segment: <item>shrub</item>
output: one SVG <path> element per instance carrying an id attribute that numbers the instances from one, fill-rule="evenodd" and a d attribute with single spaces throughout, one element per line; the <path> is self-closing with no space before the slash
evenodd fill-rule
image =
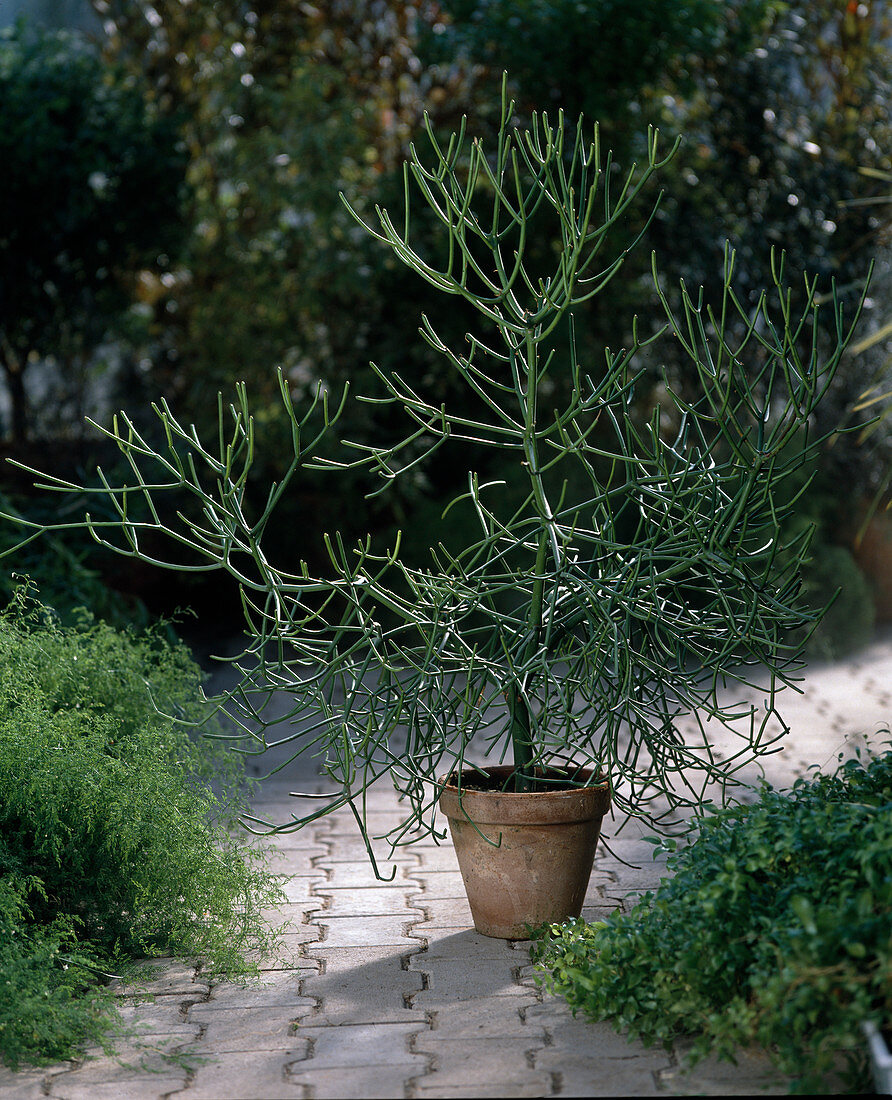
<path id="1" fill-rule="evenodd" d="M 0 954 L 0 980 L 15 993 L 1 999 L 14 1006 L 0 1013 L 0 1055 L 11 1064 L 66 1056 L 109 1024 L 114 1014 L 96 986 L 97 973 L 122 968 L 131 959 L 168 953 L 200 957 L 209 971 L 238 975 L 252 972 L 247 951 L 268 949 L 277 934 L 264 923 L 261 911 L 277 901 L 278 889 L 264 868 L 262 852 L 244 849 L 227 829 L 239 809 L 240 773 L 234 762 L 204 743 L 192 741 L 173 717 L 200 718 L 199 673 L 184 647 L 170 644 L 160 632 L 118 632 L 85 616 L 78 627 L 62 628 L 23 591 L 0 618 L 0 922 L 6 932 Z M 213 794 L 208 783 L 218 777 L 219 795 Z"/>
<path id="2" fill-rule="evenodd" d="M 27 579 L 15 589 L 12 600 L 0 617 L 0 658 L 5 673 L 0 688 L 0 702 L 10 696 L 42 700 L 53 712 L 74 710 L 82 714 L 111 717 L 117 724 L 115 737 L 105 748 L 119 756 L 135 740 L 144 739 L 147 726 L 167 748 L 170 760 L 181 764 L 204 782 L 215 781 L 221 792 L 221 804 L 235 808 L 243 784 L 247 788 L 240 758 L 212 738 L 221 729 L 209 704 L 201 698 L 202 672 L 185 644 L 176 640 L 166 621 L 138 629 L 97 621 L 84 607 L 71 611 L 66 622 L 37 598 L 34 587 Z M 194 738 L 186 731 L 201 723 L 209 737 Z"/>
<path id="3" fill-rule="evenodd" d="M 756 803 L 715 812 L 698 820 L 693 842 L 677 850 L 672 840 L 662 842 L 674 875 L 642 898 L 632 911 L 590 926 L 581 921 L 551 927 L 533 947 L 542 982 L 592 1019 L 607 1019 L 650 1044 L 691 1035 L 693 1062 L 711 1053 L 732 1061 L 737 1048 L 755 1043 L 767 1048 L 781 1071 L 794 1076 L 794 1091 L 826 1091 L 828 1074 L 839 1067 L 857 1091 L 866 1085 L 860 1022 L 869 1016 L 889 1017 L 892 1010 L 892 752 L 862 762 L 849 760 L 834 773 L 798 781 L 788 794 L 764 787 Z"/>
<path id="4" fill-rule="evenodd" d="M 93 980 L 101 961 L 87 946 L 80 944 L 72 921 L 61 916 L 47 926 L 33 924 L 27 898 L 33 893 L 44 897 L 43 886 L 37 878 L 0 875 L 0 989 L 0 1055 L 14 1070 L 24 1061 L 57 1061 L 68 1057 L 86 1042 L 108 1045 L 108 1034 L 118 1028 L 109 992 Z"/>

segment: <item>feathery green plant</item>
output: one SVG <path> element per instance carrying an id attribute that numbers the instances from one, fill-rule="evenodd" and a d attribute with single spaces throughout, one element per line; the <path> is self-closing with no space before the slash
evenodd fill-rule
<path id="1" fill-rule="evenodd" d="M 265 706 L 274 691 L 290 693 L 292 730 L 282 739 L 314 759 L 339 790 L 282 828 L 295 828 L 339 806 L 351 805 L 362 827 L 362 799 L 372 783 L 388 777 L 410 806 L 404 826 L 388 836 L 395 845 L 431 829 L 442 777 L 487 756 L 511 759 L 516 790 L 547 783 L 541 770 L 561 766 L 572 783 L 584 767 L 609 777 L 620 812 L 653 815 L 702 801 L 708 784 L 733 785 L 737 768 L 775 747 L 767 725 L 778 688 L 789 683 L 800 665 L 790 631 L 811 621 L 796 596 L 808 537 L 782 548 L 777 534 L 783 511 L 796 505 L 783 488 L 818 446 L 809 421 L 852 334 L 834 297 L 829 308 L 831 351 L 820 355 L 816 282 L 804 278 L 804 309 L 794 313 L 781 255 L 773 257 L 773 286 L 751 307 L 734 290 L 735 253 L 728 249 L 721 283 L 708 294 L 682 287 L 676 302 L 656 280 L 666 319 L 655 332 L 632 319 L 629 345 L 596 363 L 579 362 L 573 340 L 573 310 L 616 277 L 637 241 L 623 240 L 623 216 L 671 156 L 649 132 L 646 164 L 622 171 L 600 147 L 597 132 L 539 115 L 528 130 L 511 127 L 512 104 L 504 99 L 497 147 L 489 152 L 462 128 L 443 146 L 428 126 L 430 166 L 413 145 L 406 168 L 405 209 L 401 224 L 382 208 L 370 232 L 423 279 L 473 308 L 476 326 L 464 350 L 445 346 L 426 317 L 420 335 L 446 357 L 476 403 L 474 414 L 433 404 L 415 379 L 379 372 L 385 400 L 402 408 L 412 426 L 395 446 L 348 446 L 342 463 L 314 456 L 314 449 L 339 418 L 324 394 L 299 418 L 281 375 L 282 402 L 292 424 L 293 461 L 257 508 L 245 491 L 257 441 L 244 386 L 227 409 L 220 397 L 218 440 L 206 443 L 163 402 L 154 407 L 167 443 L 157 450 L 124 413 L 106 430 L 133 469 L 133 482 L 86 489 L 60 478 L 42 479 L 44 489 L 99 495 L 114 505 L 117 519 L 80 519 L 102 545 L 166 568 L 225 571 L 239 587 L 251 641 L 241 660 L 242 682 L 220 702 L 239 723 L 243 752 L 266 748 Z M 325 534 L 331 572 L 319 577 L 298 561 L 277 565 L 264 554 L 263 539 L 279 499 L 301 467 L 366 468 L 381 476 L 380 492 L 432 451 L 465 440 L 511 460 L 524 484 L 519 502 L 469 469 L 464 501 L 477 513 L 478 535 L 457 553 L 435 545 L 426 566 L 416 567 L 368 539 L 349 549 L 336 534 Z M 694 399 L 669 389 L 671 409 L 643 419 L 634 410 L 640 352 L 657 355 L 661 339 L 680 342 L 700 384 Z M 411 196 L 414 188 L 443 225 L 443 255 L 422 255 L 412 247 Z M 763 676 L 766 717 L 726 700 L 723 688 Z M 750 714 L 730 759 L 714 757 L 707 721 L 724 727 Z M 559 242 L 551 272 L 530 271 L 526 243 L 542 232 Z M 163 505 L 167 492 L 188 493 L 193 507 L 169 517 Z M 695 715 L 699 732 L 692 740 L 678 726 L 683 715 Z M 550 408 L 545 395 L 557 374 L 560 382 Z"/>
<path id="2" fill-rule="evenodd" d="M 161 632 L 125 632 L 85 620 L 78 626 L 63 626 L 23 586 L 0 616 L 0 986 L 0 1060 L 11 1066 L 72 1057 L 91 1041 L 109 1045 L 119 1028 L 113 996 L 98 983 L 104 975 L 132 970 L 133 960 L 163 953 L 201 958 L 206 970 L 236 976 L 257 973 L 253 953 L 268 953 L 280 936 L 263 915 L 283 900 L 277 879 L 266 868 L 266 853 L 240 842 L 228 829 L 243 807 L 242 779 L 232 759 L 155 710 L 154 702 L 195 721 L 209 710 L 197 695 L 200 673 L 183 646 L 172 646 Z M 216 798 L 209 789 L 212 778 L 222 793 Z"/>

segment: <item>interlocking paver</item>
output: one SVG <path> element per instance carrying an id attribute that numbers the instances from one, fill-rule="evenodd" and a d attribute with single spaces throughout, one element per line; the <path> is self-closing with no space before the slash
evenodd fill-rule
<path id="1" fill-rule="evenodd" d="M 430 1052 L 434 1059 L 432 1071 L 426 1076 L 415 1081 L 415 1087 L 419 1096 L 427 1097 L 463 1095 L 463 1090 L 476 1087 L 478 1096 L 486 1094 L 481 1091 L 496 1084 L 502 1091 L 497 1094 L 505 1097 L 526 1096 L 545 1096 L 553 1094 L 553 1083 L 550 1075 L 532 1067 L 528 1058 L 530 1040 L 507 1037 L 471 1040 L 461 1039 L 434 1041 L 427 1035 L 416 1039 L 415 1050 Z"/>
<path id="2" fill-rule="evenodd" d="M 302 1074 L 296 1077 L 297 1081 L 304 1083 L 306 1088 L 312 1092 L 313 1100 L 393 1100 L 405 1096 L 407 1068 L 405 1064 L 390 1066 L 361 1067 L 349 1066 L 330 1068 L 323 1068 L 313 1062 Z"/>
<path id="3" fill-rule="evenodd" d="M 424 923 L 414 929 L 425 945 L 423 952 L 413 957 L 413 963 L 422 965 L 425 959 L 451 959 L 457 964 L 476 965 L 476 959 L 489 960 L 495 958 L 502 959 L 509 968 L 518 965 L 518 958 L 511 941 L 497 940 L 482 935 L 467 924 L 437 927 L 428 929 Z M 526 961 L 525 951 L 522 961 Z"/>
<path id="4" fill-rule="evenodd" d="M 438 846 L 431 846 L 412 850 L 417 851 L 420 864 L 419 873 L 425 872 L 439 872 L 458 873 L 458 866 L 454 850 L 451 843 L 444 843 Z"/>
<path id="5" fill-rule="evenodd" d="M 791 1079 L 778 1072 L 771 1064 L 764 1052 L 743 1050 L 736 1053 L 736 1065 L 710 1057 L 688 1070 L 683 1064 L 676 1064 L 658 1072 L 658 1081 L 663 1089 L 676 1095 L 789 1095 Z"/>
<path id="6" fill-rule="evenodd" d="M 310 1044 L 300 1039 L 291 1039 L 287 1048 L 275 1052 L 258 1050 L 243 1052 L 216 1054 L 206 1064 L 199 1067 L 186 1088 L 177 1095 L 178 1100 L 250 1100 L 304 1100 L 309 1095 L 306 1086 L 292 1078 L 290 1071 L 295 1064 L 304 1061 L 308 1054 Z"/>
<path id="7" fill-rule="evenodd" d="M 299 1022 L 313 1013 L 317 1005 L 308 998 L 305 1004 L 298 1006 L 258 1007 L 222 1010 L 215 1002 L 190 1008 L 189 1019 L 203 1029 L 201 1044 L 202 1054 L 211 1054 L 259 1051 L 280 1051 L 297 1044 L 296 1031 Z"/>
<path id="8" fill-rule="evenodd" d="M 536 1098 L 554 1095 L 554 1082 L 538 1074 L 531 1074 L 520 1081 L 487 1081 L 482 1078 L 486 1071 L 482 1066 L 479 1070 L 480 1078 L 476 1085 L 436 1084 L 436 1078 L 424 1079 L 424 1083 L 416 1086 L 415 1094 L 425 1100 L 484 1100 L 509 1096 L 513 1098 Z"/>
<path id="9" fill-rule="evenodd" d="M 181 1066 L 165 1066 L 160 1058 L 154 1057 L 145 1060 L 145 1066 L 128 1062 L 123 1064 L 111 1057 L 99 1057 L 85 1063 L 82 1067 L 52 1077 L 48 1095 L 59 1100 L 85 1100 L 92 1095 L 99 1097 L 122 1097 L 130 1093 L 138 1096 L 150 1081 L 152 1088 L 158 1088 L 157 1095 L 182 1088 L 188 1077 L 188 1070 Z"/>
<path id="10" fill-rule="evenodd" d="M 213 985 L 207 1004 L 214 1004 L 219 1010 L 246 1009 L 260 1007 L 303 1007 L 308 999 L 300 992 L 303 979 L 315 970 L 302 970 L 295 971 L 272 971 L 263 975 L 261 981 L 245 984 L 230 982 L 220 982 Z M 194 1011 L 201 1011 L 203 1005 L 195 1005 Z"/>
<path id="11" fill-rule="evenodd" d="M 430 1031 L 419 1040 L 419 1049 L 434 1050 L 429 1044 L 444 1041 L 505 1038 L 526 1039 L 531 1035 L 535 1036 L 535 1031 L 524 1019 L 524 1002 L 519 1001 L 509 1007 L 508 1011 L 494 1012 L 488 998 L 470 1002 L 464 1001 L 445 1002 L 430 1010 Z"/>
<path id="12" fill-rule="evenodd" d="M 100 1081 L 85 1081 L 79 1076 L 54 1081 L 49 1092 L 44 1094 L 50 1100 L 152 1100 L 181 1092 L 187 1086 L 184 1078 L 159 1074 L 149 1075 L 144 1073 L 125 1078 L 116 1078 Z M 215 1100 L 223 1100 L 222 1095 Z"/>
<path id="13" fill-rule="evenodd" d="M 542 1069 L 551 1068 L 555 1090 L 559 1090 L 560 1095 L 576 1097 L 635 1097 L 659 1095 L 663 1092 L 655 1082 L 658 1069 L 666 1064 L 667 1058 L 650 1053 L 646 1055 L 634 1055 L 624 1060 L 603 1061 L 595 1062 L 592 1057 L 581 1054 L 566 1056 L 544 1056 Z"/>
<path id="14" fill-rule="evenodd" d="M 269 924 L 281 930 L 281 934 L 289 936 L 292 946 L 296 943 L 299 937 L 303 942 L 313 942 L 319 938 L 319 927 L 314 923 L 316 915 L 324 908 L 324 899 L 316 898 L 310 905 L 302 906 L 285 903 L 266 917 Z"/>
<path id="15" fill-rule="evenodd" d="M 421 890 L 426 898 L 431 900 L 452 899 L 462 899 L 466 897 L 464 883 L 461 875 L 457 868 L 457 863 L 453 853 L 453 869 L 445 870 L 431 870 L 425 866 L 421 868 L 412 876 L 420 884 Z"/>
<path id="16" fill-rule="evenodd" d="M 328 904 L 323 912 L 317 918 L 320 924 L 324 924 L 328 918 L 340 917 L 391 916 L 395 908 L 401 910 L 410 910 L 409 895 L 419 891 L 404 884 L 398 891 L 394 892 L 393 888 L 371 887 L 360 889 L 349 887 L 335 887 L 331 885 L 319 888 L 319 898 L 327 900 Z"/>
<path id="17" fill-rule="evenodd" d="M 163 998 L 150 1003 L 122 1004 L 118 1006 L 118 1011 L 125 1026 L 141 1029 L 155 1037 L 162 1035 L 166 1036 L 178 1032 L 183 1026 L 183 1002 L 174 998 Z"/>
<path id="18" fill-rule="evenodd" d="M 368 861 L 360 852 L 354 852 L 351 860 L 327 860 L 319 864 L 319 869 L 326 871 L 329 875 L 326 885 L 359 889 L 387 887 L 398 888 L 406 883 L 416 886 L 413 873 L 418 868 L 419 862 L 417 857 L 403 856 L 397 861 L 387 861 L 381 870 L 387 877 L 383 879 L 376 878 Z M 394 878 L 389 878 L 391 871 L 395 871 Z"/>
<path id="19" fill-rule="evenodd" d="M 320 930 L 315 928 L 316 938 L 311 942 L 303 935 L 292 936 L 287 933 L 282 936 L 282 941 L 272 953 L 246 952 L 246 957 L 258 967 L 262 974 L 287 971 L 297 973 L 310 972 L 316 969 L 302 953 L 309 942 L 310 947 L 318 940 Z"/>
<path id="20" fill-rule="evenodd" d="M 267 850 L 271 859 L 271 869 L 277 873 L 284 873 L 290 864 L 303 875 L 307 875 L 315 861 L 327 858 L 330 852 L 329 846 L 320 843 L 307 833 L 303 844 L 291 838 L 305 836 L 302 832 L 281 837 L 252 839 L 252 845 Z M 273 809 L 266 815 L 272 823 L 281 819 L 283 815 Z"/>
<path id="21" fill-rule="evenodd" d="M 5 1100 L 45 1100 L 44 1080 L 47 1076 L 47 1071 L 43 1069 L 36 1069 L 25 1067 L 16 1072 L 0 1064 L 0 1096 Z"/>
<path id="22" fill-rule="evenodd" d="M 512 968 L 502 959 L 475 959 L 472 965 L 463 964 L 453 959 L 425 959 L 422 955 L 412 959 L 410 969 L 427 975 L 427 987 L 413 999 L 413 1005 L 431 1010 L 437 1005 L 445 1002 L 470 1001 L 480 998 L 495 1000 L 500 998 L 529 997 L 529 991 L 516 983 Z M 493 1010 L 498 1012 L 509 1011 L 493 1006 Z"/>
<path id="23" fill-rule="evenodd" d="M 303 876 L 291 875 L 282 883 L 281 888 L 289 905 L 304 909 L 319 909 L 322 904 L 316 892 L 318 888 L 325 888 L 327 876 L 321 874 L 314 876 Z"/>
<path id="24" fill-rule="evenodd" d="M 610 1023 L 603 1021 L 595 1023 L 571 1015 L 562 1001 L 547 995 L 543 1001 L 525 1010 L 524 1014 L 527 1024 L 532 1028 L 539 1028 L 546 1037 L 543 1048 L 535 1054 L 536 1066 L 548 1064 L 550 1069 L 556 1069 L 555 1059 L 580 1056 L 591 1064 L 595 1060 L 622 1060 L 632 1058 L 643 1058 L 657 1068 L 670 1066 L 670 1060 L 663 1050 L 646 1047 L 639 1041 L 617 1032 Z"/>
<path id="25" fill-rule="evenodd" d="M 206 997 L 209 991 L 209 982 L 197 976 L 197 968 L 195 964 L 189 964 L 169 958 L 158 958 L 149 961 L 146 968 L 146 974 L 126 983 L 114 978 L 109 987 L 119 994 L 130 994 L 137 993 L 141 996 L 151 998 L 162 996 L 183 996 Z"/>
<path id="26" fill-rule="evenodd" d="M 409 909 L 390 914 L 375 916 L 337 916 L 324 912 L 319 915 L 318 922 L 324 932 L 323 941 L 326 946 L 336 947 L 401 946 L 411 947 L 414 943 L 406 931 L 419 916 Z"/>
<path id="27" fill-rule="evenodd" d="M 138 986 L 118 987 L 124 1019 L 135 1031 L 120 1047 L 125 1066 L 99 1054 L 84 1061 L 13 1073 L 0 1067 L 0 1099 L 11 1100 L 157 1100 L 169 1096 L 184 1100 L 323 1100 L 327 1098 L 447 1100 L 489 1097 L 721 1095 L 786 1092 L 787 1083 L 761 1053 L 743 1052 L 737 1067 L 709 1059 L 688 1073 L 678 1056 L 631 1041 L 608 1025 L 573 1017 L 564 1001 L 544 993 L 534 980 L 526 943 L 487 939 L 474 931 L 453 848 L 428 839 L 392 853 L 384 840 L 373 842 L 387 882 L 375 877 L 349 810 L 310 826 L 251 844 L 273 843 L 273 871 L 286 876 L 284 905 L 268 915 L 276 924 L 291 921 L 283 943 L 271 958 L 260 960 L 262 983 L 210 982 L 193 963 L 155 960 L 160 972 Z M 784 712 L 794 729 L 786 752 L 765 760 L 772 780 L 784 782 L 811 763 L 835 763 L 837 752 L 851 750 L 892 716 L 892 633 L 854 661 L 818 668 Z M 648 825 L 633 821 L 617 835 L 620 822 L 607 819 L 592 878 L 582 914 L 593 921 L 632 904 L 634 892 L 655 888 L 666 873 L 663 860 L 654 862 Z M 288 798 L 289 789 L 323 790 L 322 781 L 293 772 L 265 780 L 255 803 L 257 816 L 280 822 L 316 803 Z M 380 836 L 397 826 L 405 812 L 381 786 L 370 794 L 370 832 Z"/>
<path id="28" fill-rule="evenodd" d="M 368 948 L 323 948 L 317 952 L 324 969 L 302 986 L 307 995 L 315 1000 L 317 1011 L 302 1021 L 304 1027 L 341 1026 L 356 1023 L 385 1023 L 426 1022 L 424 1010 L 409 1008 L 412 996 L 424 988 L 424 974 L 407 969 L 409 955 L 400 948 L 375 946 Z"/>
<path id="29" fill-rule="evenodd" d="M 299 1067 L 292 1067 L 292 1075 L 306 1078 L 312 1075 L 314 1062 L 329 1068 L 354 1067 L 370 1067 L 402 1065 L 410 1068 L 409 1072 L 418 1072 L 424 1064 L 423 1057 L 409 1050 L 409 1041 L 424 1025 L 412 1021 L 404 1023 L 366 1023 L 305 1029 L 301 1035 L 311 1038 L 312 1058 Z"/>
<path id="30" fill-rule="evenodd" d="M 413 896 L 412 901 L 417 908 L 424 908 L 427 915 L 423 921 L 414 928 L 415 933 L 422 935 L 440 929 L 449 929 L 474 927 L 469 903 L 466 897 L 432 899 L 423 894 Z"/>

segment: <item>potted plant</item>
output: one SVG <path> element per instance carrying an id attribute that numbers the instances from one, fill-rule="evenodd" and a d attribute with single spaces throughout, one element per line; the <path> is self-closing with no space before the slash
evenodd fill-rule
<path id="1" fill-rule="evenodd" d="M 452 409 L 425 398 L 419 380 L 378 371 L 384 401 L 401 407 L 411 427 L 396 445 L 352 447 L 341 462 L 318 455 L 318 443 L 339 419 L 324 393 L 299 417 L 284 377 L 279 378 L 283 407 L 292 425 L 293 457 L 286 475 L 250 515 L 245 486 L 258 441 L 243 385 L 228 409 L 220 399 L 218 439 L 206 444 L 162 402 L 154 408 L 167 442 L 156 448 L 124 413 L 101 432 L 116 442 L 134 473 L 128 483 L 90 488 L 116 511 L 56 526 L 86 525 L 100 544 L 167 568 L 225 571 L 239 587 L 251 642 L 239 664 L 243 678 L 220 702 L 240 724 L 243 751 L 261 751 L 266 743 L 264 702 L 273 691 L 289 694 L 292 749 L 315 758 L 337 792 L 287 826 L 294 829 L 344 805 L 352 809 L 374 860 L 362 809 L 367 790 L 385 778 L 406 801 L 406 820 L 385 839 L 397 846 L 421 835 L 445 836 L 436 819 L 438 800 L 472 852 L 458 855 L 468 884 L 491 873 L 478 868 L 491 856 L 498 893 L 514 898 L 518 876 L 532 884 L 543 867 L 576 866 L 583 878 L 555 908 L 542 897 L 495 914 L 471 897 L 476 922 L 488 934 L 519 936 L 527 925 L 579 912 L 602 814 L 665 816 L 733 783 L 737 766 L 773 748 L 764 721 L 751 721 L 730 761 L 713 756 L 711 731 L 742 717 L 720 690 L 763 673 L 767 713 L 799 665 L 790 633 L 813 619 L 797 602 L 798 577 L 809 539 L 781 546 L 777 526 L 796 496 L 787 490 L 821 441 L 810 436 L 810 420 L 852 332 L 833 296 L 828 347 L 820 353 L 817 286 L 805 279 L 802 310 L 794 316 L 780 256 L 774 257 L 774 288 L 749 306 L 734 291 L 735 254 L 728 249 L 721 282 L 709 297 L 682 287 L 675 305 L 656 279 L 665 318 L 649 328 L 630 318 L 628 346 L 583 363 L 576 351 L 574 312 L 618 274 L 637 241 L 624 238 L 624 220 L 675 149 L 661 153 L 656 131 L 648 133 L 646 163 L 621 173 L 600 147 L 597 130 L 536 116 L 528 130 L 511 126 L 512 105 L 503 94 L 501 127 L 492 151 L 461 129 L 442 145 L 428 127 L 429 163 L 413 145 L 406 166 L 406 205 L 401 225 L 381 208 L 371 232 L 421 278 L 467 304 L 475 318 L 463 349 L 448 347 L 424 316 L 420 336 L 447 360 L 474 406 Z M 264 535 L 290 479 L 305 465 L 338 472 L 362 465 L 380 476 L 382 491 L 435 450 L 460 441 L 497 453 L 508 473 L 488 483 L 469 468 L 466 488 L 449 507 L 473 511 L 477 531 L 459 549 L 436 544 L 421 567 L 369 538 L 349 548 L 336 533 L 324 536 L 331 568 L 325 576 L 296 561 L 277 566 L 264 553 Z M 666 384 L 662 401 L 641 415 L 639 354 L 667 339 L 688 358 L 696 384 L 684 392 Z M 409 194 L 414 186 L 443 228 L 439 257 L 413 249 Z M 514 800 L 556 805 L 586 850 L 572 858 L 541 810 L 515 811 Z M 533 270 L 529 243 L 542 233 L 558 242 L 550 271 Z M 164 512 L 167 491 L 190 494 L 195 511 Z M 519 836 L 523 818 L 547 843 L 542 858 Z M 701 725 L 693 743 L 680 731 L 679 718 L 692 713 Z M 85 490 L 60 478 L 43 478 L 44 487 L 68 494 Z M 169 557 L 156 548 L 162 537 L 173 546 Z"/>

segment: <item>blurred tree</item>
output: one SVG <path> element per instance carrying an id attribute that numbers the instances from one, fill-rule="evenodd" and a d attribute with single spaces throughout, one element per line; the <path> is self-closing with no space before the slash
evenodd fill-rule
<path id="1" fill-rule="evenodd" d="M 602 142 L 623 164 L 641 156 L 648 122 L 685 141 L 673 168 L 650 240 L 659 249 L 662 268 L 694 285 L 710 284 L 721 269 L 726 239 L 730 238 L 739 255 L 739 274 L 754 286 L 765 286 L 771 246 L 786 250 L 789 270 L 807 270 L 845 286 L 863 278 L 876 243 L 879 215 L 868 201 L 883 185 L 862 172 L 889 165 L 889 105 L 892 94 L 889 5 L 885 2 L 857 3 L 853 0 L 648 0 L 632 5 L 605 0 L 443 0 L 451 21 L 428 44 L 434 59 L 461 53 L 471 61 L 509 70 L 521 103 L 529 109 L 560 105 L 571 117 L 581 111 L 601 123 Z M 650 270 L 644 265 L 613 288 L 647 311 L 650 295 Z M 609 334 L 609 317 L 616 312 L 612 303 L 593 324 L 594 345 Z"/>
<path id="2" fill-rule="evenodd" d="M 438 6 L 430 1 L 361 3 L 347 0 L 316 5 L 284 0 L 275 3 L 228 0 L 215 4 L 182 4 L 177 0 L 92 0 L 105 21 L 108 52 L 144 77 L 161 110 L 182 113 L 190 156 L 189 177 L 194 189 L 193 233 L 175 284 L 148 289 L 168 334 L 169 354 L 186 364 L 179 378 L 198 388 L 188 398 L 197 411 L 234 368 L 253 384 L 274 386 L 274 365 L 292 366 L 297 383 L 311 375 L 333 382 L 349 343 L 363 345 L 380 309 L 369 265 L 382 269 L 384 261 L 340 204 L 339 189 L 366 208 L 389 186 L 410 138 L 417 134 L 425 108 L 452 120 L 469 102 L 469 82 L 457 67 L 424 68 L 413 50 L 420 24 L 436 25 Z"/>
<path id="3" fill-rule="evenodd" d="M 888 187 L 883 177 L 892 165 L 892 23 L 888 2 L 845 0 L 791 0 L 772 13 L 762 35 L 743 53 L 720 52 L 703 58 L 693 75 L 697 91 L 691 96 L 669 86 L 655 104 L 666 127 L 684 132 L 687 138 L 650 236 L 667 269 L 691 285 L 708 285 L 729 237 L 737 248 L 740 282 L 752 299 L 771 262 L 771 249 L 784 250 L 788 272 L 816 275 L 827 293 L 832 278 L 842 299 L 852 304 L 863 291 L 872 259 L 887 250 L 890 206 L 880 201 Z M 851 558 L 850 547 L 863 503 L 881 487 L 892 462 L 892 431 L 888 422 L 881 430 L 837 435 L 820 455 L 812 485 L 798 505 L 796 523 L 816 525 L 813 562 L 805 581 L 815 607 L 826 602 L 842 583 L 843 594 L 813 643 L 825 655 L 868 637 L 873 614 L 868 589 Z M 863 341 L 852 345 L 815 417 L 815 432 L 843 424 L 856 427 L 876 411 L 860 397 L 875 382 L 888 346 L 879 339 L 868 348 Z M 866 328 L 879 326 L 889 314 L 889 262 L 880 265 L 866 304 Z M 685 384 L 679 362 L 663 363 L 678 386 Z M 828 338 L 808 331 L 804 340 Z M 841 627 L 860 623 L 857 633 Z M 727 5 L 732 12 L 742 0 Z"/>
<path id="4" fill-rule="evenodd" d="M 373 387 L 369 359 L 447 385 L 437 356 L 417 338 L 418 313 L 425 306 L 408 274 L 355 223 L 339 199 L 339 190 L 371 218 L 374 206 L 401 189 L 401 163 L 410 138 L 417 137 L 426 109 L 440 125 L 473 108 L 474 70 L 455 64 L 424 66 L 415 51 L 423 26 L 435 33 L 440 24 L 439 6 L 431 0 L 338 0 L 312 5 L 292 0 L 225 0 L 213 5 L 164 0 L 92 0 L 105 22 L 107 52 L 147 84 L 158 108 L 183 118 L 192 190 L 191 232 L 181 263 L 170 279 L 145 281 L 141 291 L 152 312 L 156 344 L 148 377 L 152 386 L 172 397 L 181 413 L 200 424 L 216 415 L 216 393 L 245 378 L 263 421 L 264 477 L 276 477 L 289 430 L 278 401 L 274 368 L 284 366 L 297 403 L 306 400 L 319 383 L 336 392 L 348 379 L 365 393 Z M 386 432 L 390 409 L 352 404 L 345 431 L 359 439 Z M 343 500 L 332 500 L 309 484 L 315 529 L 344 518 Z M 461 320 L 432 294 L 432 309 L 456 327 Z"/>
<path id="5" fill-rule="evenodd" d="M 583 113 L 587 124 L 598 123 L 602 150 L 611 152 L 610 172 L 617 184 L 634 161 L 643 159 L 648 125 L 659 122 L 671 137 L 684 132 L 684 105 L 699 94 L 707 66 L 716 54 L 736 59 L 759 44 L 778 0 L 646 0 L 632 5 L 615 0 L 443 0 L 450 18 L 443 32 L 426 38 L 426 52 L 435 60 L 455 55 L 487 68 L 491 84 L 506 69 L 522 114 L 560 107 L 571 120 Z M 639 312 L 652 313 L 653 295 L 648 249 L 633 252 L 622 275 L 577 315 L 577 341 L 582 353 L 598 363 L 605 347 L 623 344 L 631 333 L 617 328 L 617 321 Z M 618 230 L 630 239 L 645 229 L 649 210 L 645 202 Z M 678 117 L 669 116 L 662 101 L 671 93 L 673 103 L 679 103 Z M 709 272 L 713 280 L 721 264 Z"/>
<path id="6" fill-rule="evenodd" d="M 444 0 L 443 6 L 450 18 L 443 32 L 428 43 L 432 58 L 463 55 L 497 73 L 507 70 L 525 111 L 562 108 L 570 120 L 583 113 L 587 120 L 601 122 L 604 145 L 623 158 L 628 151 L 630 134 L 647 126 L 643 114 L 648 89 L 661 88 L 671 71 L 679 83 L 688 66 L 723 49 L 738 52 L 759 29 L 773 0 L 745 0 L 734 19 L 728 19 L 726 0 L 638 0 L 633 5 L 620 0 Z"/>
<path id="7" fill-rule="evenodd" d="M 52 357 L 69 372 L 95 348 L 128 308 L 137 271 L 170 262 L 176 255 L 182 232 L 180 204 L 186 166 L 172 119 L 153 118 L 140 91 L 103 62 L 83 38 L 66 32 L 48 33 L 28 31 L 22 22 L 0 33 L 0 101 L 4 113 L 0 136 L 0 361 L 12 404 L 11 435 L 20 444 L 28 434 L 29 420 L 25 375 L 30 364 L 38 357 Z"/>
<path id="8" fill-rule="evenodd" d="M 0 25 L 5 26 L 11 25 L 20 17 L 26 19 L 29 25 L 38 25 L 46 29 L 75 29 L 86 33 L 95 32 L 100 28 L 88 0 L 0 0 Z"/>

